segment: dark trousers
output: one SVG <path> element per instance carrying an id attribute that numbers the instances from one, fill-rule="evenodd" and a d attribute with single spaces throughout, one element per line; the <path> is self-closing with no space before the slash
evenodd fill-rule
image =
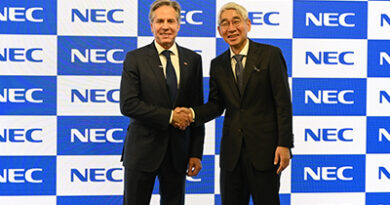
<path id="1" fill-rule="evenodd" d="M 257 170 L 253 167 L 245 148 L 245 146 L 243 145 L 238 163 L 233 171 L 228 171 L 221 168 L 220 177 L 220 184 L 222 205 L 245 205 L 249 204 L 250 194 L 252 197 L 254 205 L 280 205 L 279 197 L 280 177 L 276 172 L 277 168 L 276 167 L 270 170 L 261 171 Z"/>
<path id="2" fill-rule="evenodd" d="M 124 205 L 149 205 L 155 181 L 156 176 L 158 177 L 160 186 L 159 187 L 160 197 L 161 195 L 160 204 L 163 205 L 184 205 L 185 183 L 185 173 L 178 173 L 174 167 L 173 168 L 171 153 L 169 148 L 164 159 L 158 170 L 151 172 L 145 172 L 137 170 L 125 168 L 124 187 Z"/>

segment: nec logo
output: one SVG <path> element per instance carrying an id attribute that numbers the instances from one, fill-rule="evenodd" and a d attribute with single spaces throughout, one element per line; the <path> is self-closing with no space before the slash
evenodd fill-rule
<path id="1" fill-rule="evenodd" d="M 384 27 L 385 25 L 385 21 L 388 27 L 389 25 L 390 27 L 390 17 L 389 16 L 385 14 L 381 14 L 381 18 L 380 23 L 381 27 Z"/>
<path id="2" fill-rule="evenodd" d="M 71 182 L 73 182 L 77 179 L 78 181 L 85 182 L 122 182 L 123 180 L 122 178 L 117 176 L 122 176 L 123 170 L 122 168 L 114 168 L 110 169 L 100 168 L 91 168 L 78 171 L 80 170 L 76 169 L 71 169 L 70 173 L 71 177 Z"/>
<path id="3" fill-rule="evenodd" d="M 379 65 L 383 65 L 382 66 L 386 64 L 386 65 L 390 65 L 390 55 L 386 52 L 382 52 L 384 51 L 380 52 L 379 53 L 379 62 L 380 60 Z"/>
<path id="4" fill-rule="evenodd" d="M 36 128 L 34 129 L 4 129 L 3 133 L 1 134 L 0 135 L 0 142 L 10 142 L 14 143 L 23 142 L 40 143 L 44 142 L 42 140 L 42 129 Z"/>
<path id="5" fill-rule="evenodd" d="M 249 11 L 248 16 L 250 20 L 252 25 L 263 25 L 276 26 L 280 25 L 280 23 L 275 21 L 271 20 L 271 18 L 274 19 L 273 16 L 278 16 L 279 14 L 279 12 L 265 12 L 267 13 L 259 12 L 250 12 Z"/>
<path id="6" fill-rule="evenodd" d="M 390 142 L 390 133 L 386 130 L 388 129 L 383 128 L 379 128 L 379 132 L 378 141 L 381 142 Z"/>
<path id="7" fill-rule="evenodd" d="M 34 97 L 34 94 L 43 92 L 43 88 L 33 88 L 29 89 L 19 88 L 4 88 L 3 90 L 3 94 L 0 93 L 0 102 L 3 103 L 9 102 L 14 103 L 23 103 L 27 102 L 32 103 L 43 103 L 43 100 L 40 98 Z"/>
<path id="8" fill-rule="evenodd" d="M 4 48 L 3 52 L 1 53 L 0 51 L 0 63 L 1 61 L 18 62 L 27 62 L 25 61 L 34 62 L 43 62 L 43 60 L 41 57 L 43 53 L 43 49 L 41 48 L 33 48 L 29 49 L 21 48 Z"/>
<path id="9" fill-rule="evenodd" d="M 186 12 L 185 10 L 181 10 L 181 24 L 188 24 L 186 23 L 193 25 L 203 25 L 203 21 L 199 20 L 195 20 L 201 18 L 196 18 L 193 16 L 198 15 L 202 15 L 203 13 L 203 11 L 201 10 L 194 10 Z"/>
<path id="10" fill-rule="evenodd" d="M 336 90 L 320 90 L 316 93 L 310 90 L 305 90 L 305 104 L 309 104 L 309 98 L 311 103 L 312 102 L 316 104 L 352 104 L 355 102 L 352 100 L 348 100 L 346 99 L 346 95 L 355 93 L 354 92 L 354 90 L 344 90 L 340 91 Z"/>
<path id="11" fill-rule="evenodd" d="M 107 22 L 116 23 L 124 23 L 124 20 L 119 18 L 120 14 L 121 14 L 125 11 L 122 9 L 115 9 L 111 10 L 101 9 L 85 9 L 85 11 L 81 11 L 77 9 L 72 9 L 71 12 L 71 21 L 74 22 L 77 20 L 81 22 L 105 23 Z"/>
<path id="12" fill-rule="evenodd" d="M 355 15 L 355 13 L 318 13 L 317 15 L 312 13 L 306 13 L 305 24 L 306 26 L 310 26 L 310 24 L 312 24 L 318 27 L 324 26 L 329 27 L 336 27 L 340 26 L 347 27 L 355 27 L 355 23 L 349 23 L 347 22 L 347 18 L 353 18 Z"/>
<path id="13" fill-rule="evenodd" d="M 352 166 L 345 166 L 343 167 L 317 167 L 317 169 L 313 169 L 309 167 L 304 167 L 304 179 L 305 181 L 310 180 L 319 181 L 323 180 L 324 181 L 334 181 L 336 180 L 349 181 L 353 180 L 353 176 L 347 175 L 348 170 L 350 173 L 354 171 Z"/>
<path id="14" fill-rule="evenodd" d="M 354 140 L 351 138 L 347 138 L 345 135 L 346 132 L 351 132 L 354 130 L 351 128 L 345 128 L 337 130 L 338 129 L 332 128 L 325 128 L 323 129 L 318 129 L 317 132 L 314 131 L 310 129 L 305 129 L 305 139 L 306 143 L 311 137 L 312 140 L 317 142 L 322 141 L 328 142 L 335 141 L 351 142 Z"/>
<path id="15" fill-rule="evenodd" d="M 378 179 L 381 179 L 385 177 L 385 179 L 390 179 L 390 172 L 384 167 L 379 167 L 379 174 Z"/>
<path id="16" fill-rule="evenodd" d="M 25 8 L 21 7 L 4 7 L 2 12 L 0 9 L 0 21 L 21 22 L 27 22 L 25 21 L 34 22 L 43 22 L 43 18 L 42 17 L 44 9 L 40 7 Z"/>
<path id="17" fill-rule="evenodd" d="M 379 93 L 379 103 L 381 104 L 386 103 L 386 104 L 390 103 L 390 97 L 389 93 L 388 93 L 385 91 L 381 90 Z"/>
<path id="18" fill-rule="evenodd" d="M 43 169 L 41 168 L 33 168 L 29 169 L 3 169 L 2 173 L 0 173 L 0 183 L 14 183 L 16 184 L 29 182 L 27 183 L 43 183 L 43 182 L 42 178 L 37 177 L 41 175 L 42 175 Z"/>
<path id="19" fill-rule="evenodd" d="M 85 92 L 83 93 L 76 89 L 72 89 L 71 92 L 71 102 L 75 102 L 77 98 L 78 102 L 86 103 L 90 102 L 97 103 L 107 103 L 105 102 L 119 103 L 119 89 L 106 90 L 104 89 L 85 89 Z"/>
<path id="20" fill-rule="evenodd" d="M 84 133 L 78 129 L 71 129 L 71 142 L 74 143 L 77 139 L 79 142 L 86 143 L 90 142 L 95 143 L 104 143 L 108 142 L 113 143 L 123 143 L 123 139 L 115 139 L 114 137 L 114 133 L 117 132 L 122 132 L 125 130 L 121 128 L 115 128 L 111 129 L 84 129 Z"/>
<path id="21" fill-rule="evenodd" d="M 305 53 L 305 63 L 309 65 L 309 59 L 315 64 L 338 65 L 336 64 L 350 65 L 354 65 L 354 62 L 348 61 L 346 60 L 346 56 L 349 55 L 353 55 L 354 53 L 353 51 L 339 52 L 341 53 L 334 51 L 327 51 L 315 53 L 309 51 Z"/>
<path id="22" fill-rule="evenodd" d="M 71 49 L 71 63 L 75 63 L 77 58 L 78 62 L 85 63 L 100 63 L 100 64 L 109 62 L 111 63 L 120 64 L 124 61 L 113 58 L 115 54 L 122 54 L 124 53 L 124 49 L 86 49 L 83 51 L 77 50 L 79 49 Z"/>

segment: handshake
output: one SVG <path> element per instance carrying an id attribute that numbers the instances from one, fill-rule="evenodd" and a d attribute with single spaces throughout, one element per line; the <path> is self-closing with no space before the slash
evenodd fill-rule
<path id="1" fill-rule="evenodd" d="M 179 130 L 184 130 L 194 121 L 194 117 L 192 112 L 189 108 L 181 107 L 176 107 L 173 111 L 172 119 L 171 124 L 176 128 L 181 129 Z"/>

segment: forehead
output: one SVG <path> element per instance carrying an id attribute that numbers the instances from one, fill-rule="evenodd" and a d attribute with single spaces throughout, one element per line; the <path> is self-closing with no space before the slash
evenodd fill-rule
<path id="1" fill-rule="evenodd" d="M 165 6 L 162 6 L 158 8 L 154 11 L 155 18 L 175 18 L 176 16 L 176 12 L 174 8 L 173 7 L 164 5 Z"/>
<path id="2" fill-rule="evenodd" d="M 228 9 L 228 10 L 223 11 L 220 16 L 221 21 L 222 20 L 226 20 L 238 18 L 241 19 L 242 17 L 236 10 L 232 9 Z"/>

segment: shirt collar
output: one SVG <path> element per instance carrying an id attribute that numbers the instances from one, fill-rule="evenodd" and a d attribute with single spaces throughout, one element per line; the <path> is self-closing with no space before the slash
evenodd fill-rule
<path id="1" fill-rule="evenodd" d="M 244 47 L 240 52 L 239 54 L 242 55 L 247 56 L 249 48 L 249 39 L 246 39 L 246 42 Z M 234 54 L 235 55 L 231 48 L 232 47 L 229 47 L 230 51 L 230 58 L 233 58 Z"/>
<path id="2" fill-rule="evenodd" d="M 175 43 L 168 49 L 163 48 L 162 46 L 155 41 L 154 42 L 155 46 L 159 55 L 165 50 L 169 50 L 171 51 L 173 55 L 177 55 L 178 51 L 176 43 Z"/>

